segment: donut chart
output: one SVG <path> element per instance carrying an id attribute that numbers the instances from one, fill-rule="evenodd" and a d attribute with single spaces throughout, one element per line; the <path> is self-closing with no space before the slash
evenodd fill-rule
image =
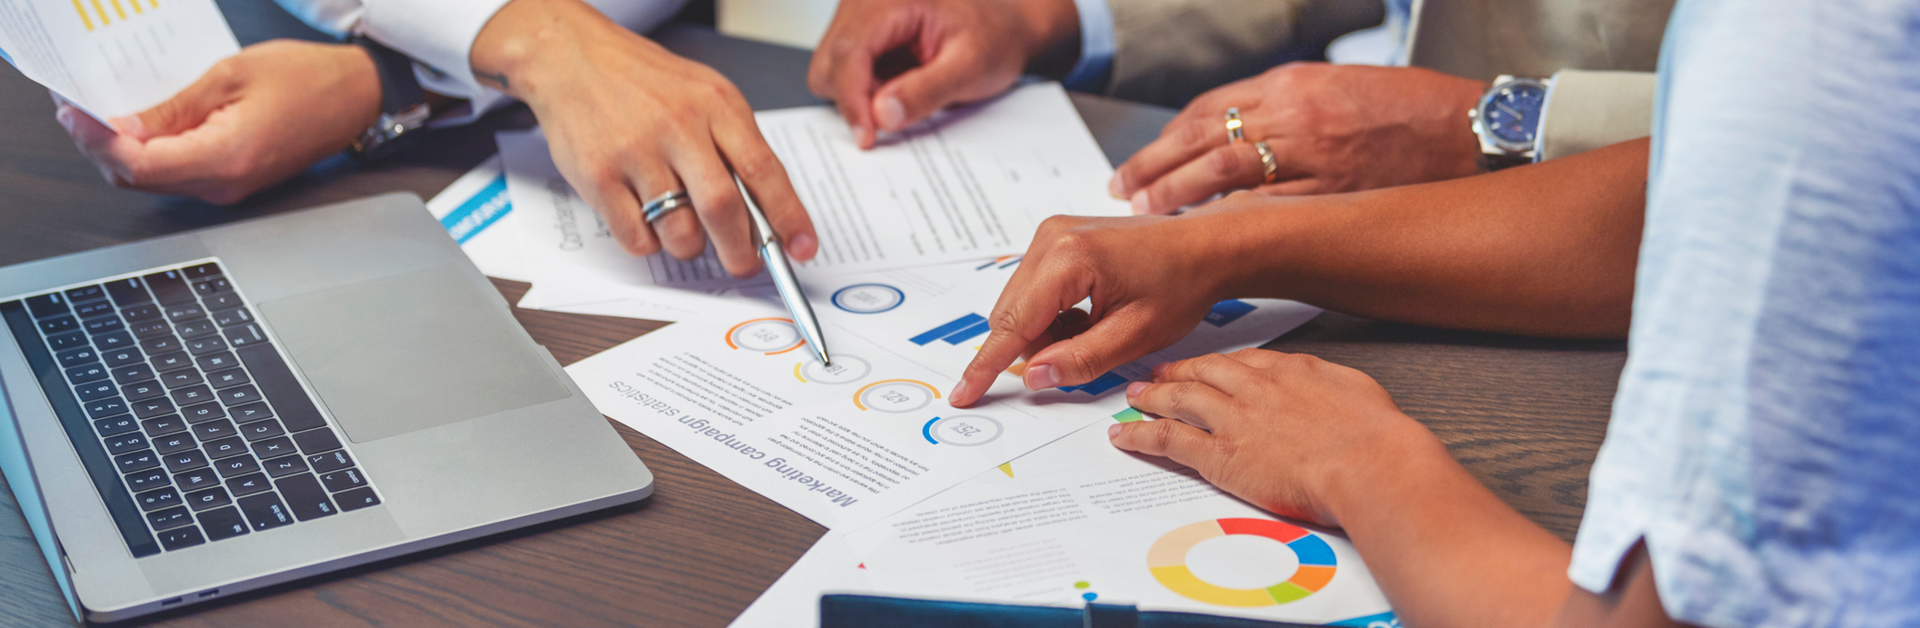
<path id="1" fill-rule="evenodd" d="M 1199 522 L 1177 528 L 1157 539 L 1148 550 L 1148 566 L 1155 579 L 1175 593 L 1199 602 L 1234 607 L 1259 607 L 1285 604 L 1303 599 L 1322 589 L 1333 579 L 1338 563 L 1331 546 L 1312 532 L 1284 522 L 1247 518 L 1226 518 Z M 1299 566 L 1294 574 L 1285 581 L 1264 588 L 1248 589 L 1231 589 L 1206 582 L 1194 574 L 1186 565 L 1188 552 L 1203 541 L 1228 535 L 1248 535 L 1268 538 L 1286 545 L 1297 557 Z"/>

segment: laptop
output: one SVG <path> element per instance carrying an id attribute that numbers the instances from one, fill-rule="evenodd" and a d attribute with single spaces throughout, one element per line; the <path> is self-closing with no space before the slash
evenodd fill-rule
<path id="1" fill-rule="evenodd" d="M 0 461 L 77 615 L 96 622 L 121 620 L 646 498 L 653 476 L 550 355 L 519 327 L 502 298 L 413 195 L 394 194 L 0 268 L 0 370 Z"/>

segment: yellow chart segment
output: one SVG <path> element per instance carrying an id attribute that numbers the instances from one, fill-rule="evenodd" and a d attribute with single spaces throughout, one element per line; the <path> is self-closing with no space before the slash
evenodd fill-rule
<path id="1" fill-rule="evenodd" d="M 92 31 L 98 26 L 103 27 L 111 25 L 115 19 L 125 21 L 129 19 L 128 8 L 130 7 L 134 15 L 143 15 L 147 9 L 159 9 L 158 0 L 103 0 L 70 0 L 85 30 Z M 92 7 L 92 12 L 88 12 L 88 6 Z"/>
<path id="2" fill-rule="evenodd" d="M 909 379 L 890 379 L 873 382 L 862 387 L 854 393 L 854 402 L 857 407 L 862 410 L 870 410 L 861 400 L 861 396 L 868 390 L 879 385 L 890 383 L 910 383 L 925 387 L 931 394 L 934 399 L 939 399 L 941 396 L 937 388 L 928 383 Z"/>

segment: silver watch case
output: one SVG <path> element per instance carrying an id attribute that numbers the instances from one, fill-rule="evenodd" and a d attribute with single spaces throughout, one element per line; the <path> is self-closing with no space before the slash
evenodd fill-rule
<path id="1" fill-rule="evenodd" d="M 1540 87 L 1544 91 L 1550 90 L 1551 79 L 1540 79 L 1522 78 L 1509 75 L 1501 75 L 1496 78 L 1491 87 L 1468 113 L 1472 128 L 1480 144 L 1483 155 L 1520 158 L 1531 160 L 1536 158 L 1539 136 L 1537 132 L 1533 142 L 1509 142 L 1494 135 L 1485 125 L 1481 113 L 1495 97 L 1517 85 L 1532 85 Z"/>

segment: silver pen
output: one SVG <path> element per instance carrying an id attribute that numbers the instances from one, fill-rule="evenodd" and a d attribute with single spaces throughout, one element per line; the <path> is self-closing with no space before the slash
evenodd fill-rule
<path id="1" fill-rule="evenodd" d="M 831 366 L 831 361 L 820 325 L 798 281 L 784 248 L 763 212 L 739 178 L 735 175 L 735 180 L 744 200 L 756 232 L 757 246 L 781 298 L 806 342 L 810 344 L 817 359 L 825 366 Z"/>

